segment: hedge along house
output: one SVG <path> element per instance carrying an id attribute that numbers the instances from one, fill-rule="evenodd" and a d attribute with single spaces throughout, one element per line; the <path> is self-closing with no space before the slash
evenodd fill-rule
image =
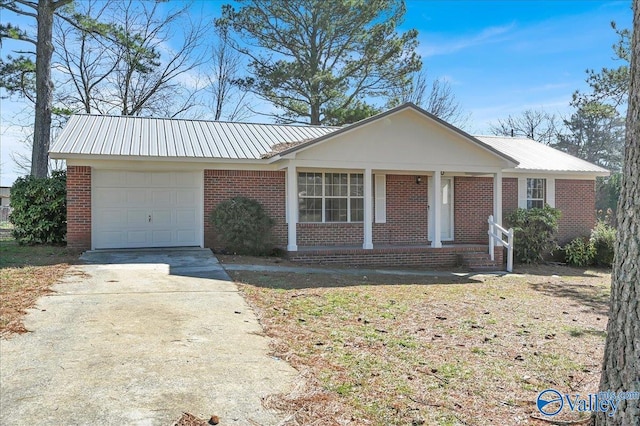
<path id="1" fill-rule="evenodd" d="M 68 177 L 68 246 L 83 249 L 104 249 L 191 246 L 221 248 L 207 217 L 221 201 L 240 195 L 259 200 L 275 221 L 274 234 L 277 245 L 286 249 L 293 260 L 369 264 L 412 264 L 451 266 L 463 260 L 485 262 L 488 245 L 488 218 L 491 214 L 501 224 L 503 215 L 519 207 L 528 208 L 546 205 L 560 208 L 559 239 L 563 243 L 577 236 L 587 235 L 595 222 L 595 177 L 608 175 L 607 170 L 528 139 L 500 137 L 474 137 L 409 103 L 343 128 L 84 115 L 73 116 L 49 152 L 52 158 L 66 160 Z M 496 248 L 497 262 L 502 260 L 502 247 Z"/>

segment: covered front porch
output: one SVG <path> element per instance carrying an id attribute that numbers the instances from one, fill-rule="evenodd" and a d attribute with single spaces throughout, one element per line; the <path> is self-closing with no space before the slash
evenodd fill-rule
<path id="1" fill-rule="evenodd" d="M 325 172 L 310 172 L 305 168 L 290 166 L 287 170 L 287 216 L 287 251 L 292 252 L 311 247 L 358 247 L 368 250 L 382 246 L 427 246 L 440 249 L 445 244 L 477 244 L 488 245 L 488 218 L 491 214 L 497 223 L 502 223 L 502 172 L 486 173 L 445 172 L 441 171 L 407 173 L 377 170 L 349 171 L 329 169 Z M 339 195 L 332 195 L 336 190 L 335 177 L 344 179 L 343 190 Z M 343 214 L 336 213 L 333 207 L 336 200 L 343 202 L 344 210 Z M 308 200 L 314 201 L 318 210 L 316 215 L 309 214 Z M 359 216 L 352 213 L 355 205 L 362 206 Z M 315 189 L 306 184 L 309 180 L 318 184 Z M 350 183 L 349 179 L 359 179 L 359 184 Z"/>
<path id="2" fill-rule="evenodd" d="M 354 264 L 399 265 L 421 265 L 435 268 L 460 266 L 498 267 L 502 264 L 503 248 L 497 246 L 493 262 L 489 255 L 488 218 L 491 214 L 499 224 L 502 220 L 502 172 L 495 169 L 491 172 L 455 172 L 439 170 L 410 172 L 374 169 L 354 170 L 326 169 L 322 171 L 291 165 L 286 169 L 287 219 L 287 249 L 292 260 L 314 262 Z M 347 207 L 341 217 L 326 209 L 338 197 L 325 195 L 335 190 L 334 180 L 341 178 L 344 182 L 344 205 L 364 207 L 360 217 Z M 307 213 L 310 197 L 322 209 L 314 216 Z M 307 181 L 317 182 L 319 194 L 308 197 L 308 193 L 313 191 Z"/>

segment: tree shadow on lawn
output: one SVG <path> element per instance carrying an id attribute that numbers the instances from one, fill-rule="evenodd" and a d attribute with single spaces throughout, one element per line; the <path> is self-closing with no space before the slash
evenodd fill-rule
<path id="1" fill-rule="evenodd" d="M 307 273 L 273 272 L 233 271 L 227 271 L 233 280 L 258 287 L 283 290 L 296 290 L 318 288 L 328 288 L 383 285 L 438 285 L 461 284 L 476 284 L 484 282 L 481 277 L 474 275 L 456 275 L 444 271 L 442 275 L 434 276 L 380 274 L 369 274 L 363 273 L 362 275 L 333 273 Z"/>
<path id="2" fill-rule="evenodd" d="M 572 277 L 596 278 L 611 272 L 611 268 L 579 267 L 572 267 L 565 264 L 555 263 L 544 263 L 542 264 L 516 264 L 514 267 L 514 273 L 519 274 L 525 274 L 539 276 L 549 276 L 554 275 Z"/>
<path id="3" fill-rule="evenodd" d="M 564 298 L 572 300 L 576 306 L 583 306 L 585 312 L 592 312 L 607 317 L 609 310 L 609 305 L 610 295 L 608 287 L 586 284 L 577 284 L 562 282 L 554 283 L 549 282 L 545 283 L 529 283 L 530 288 L 547 296 L 558 298 Z"/>
<path id="4" fill-rule="evenodd" d="M 79 259 L 80 251 L 68 248 L 63 245 L 20 245 L 14 240 L 5 240 L 0 242 L 0 269 L 7 268 L 17 268 L 29 266 L 43 266 L 54 265 L 63 263 L 70 264 L 78 264 L 82 262 Z"/>

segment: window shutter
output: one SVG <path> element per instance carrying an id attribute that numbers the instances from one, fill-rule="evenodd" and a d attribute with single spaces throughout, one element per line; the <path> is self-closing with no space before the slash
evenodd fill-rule
<path id="1" fill-rule="evenodd" d="M 374 174 L 375 182 L 375 223 L 386 223 L 386 175 L 382 174 Z"/>
<path id="2" fill-rule="evenodd" d="M 555 207 L 555 179 L 553 178 L 547 178 L 546 181 L 546 189 L 545 193 L 546 199 L 546 204 L 547 204 L 551 207 Z"/>
<path id="3" fill-rule="evenodd" d="M 521 177 L 519 178 L 518 179 L 518 207 L 526 209 L 527 207 L 527 178 L 523 178 Z"/>

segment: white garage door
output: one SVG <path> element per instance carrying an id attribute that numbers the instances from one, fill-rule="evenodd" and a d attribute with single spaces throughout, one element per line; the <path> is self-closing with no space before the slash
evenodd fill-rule
<path id="1" fill-rule="evenodd" d="M 197 172 L 143 172 L 94 170 L 92 176 L 92 207 L 93 241 L 94 249 L 193 246 L 200 246 L 202 232 L 201 202 L 202 194 L 202 174 Z"/>

